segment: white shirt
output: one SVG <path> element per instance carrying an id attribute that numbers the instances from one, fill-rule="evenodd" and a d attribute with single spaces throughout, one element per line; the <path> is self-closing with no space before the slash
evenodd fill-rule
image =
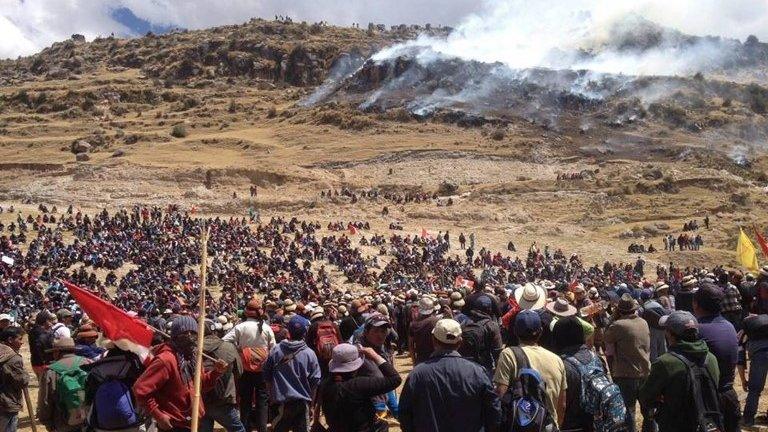
<path id="1" fill-rule="evenodd" d="M 276 343 L 274 334 L 270 326 L 267 322 L 263 322 L 260 328 L 257 320 L 250 319 L 238 324 L 229 331 L 222 339 L 232 343 L 239 349 L 247 347 L 266 347 L 270 350 Z"/>
<path id="2" fill-rule="evenodd" d="M 71 338 L 71 332 L 69 328 L 65 324 L 61 323 L 56 323 L 52 328 L 54 339 L 60 339 L 64 337 Z"/>

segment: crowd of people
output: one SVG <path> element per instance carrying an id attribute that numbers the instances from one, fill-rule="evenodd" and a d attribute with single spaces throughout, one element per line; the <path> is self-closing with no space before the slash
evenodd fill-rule
<path id="1" fill-rule="evenodd" d="M 726 270 L 657 266 L 655 281 L 645 277 L 644 261 L 586 266 L 578 256 L 532 245 L 523 258 L 491 251 L 459 235 L 459 245 L 452 247 L 449 232 L 427 235 L 351 233 L 366 225 L 357 221 L 323 233 L 320 223 L 275 217 L 265 224 L 250 225 L 242 218 L 197 218 L 177 208 L 138 207 L 88 215 L 69 208 L 63 213 L 43 207 L 37 216 L 17 217 L 14 230 L 0 236 L 0 429 L 14 432 L 22 404 L 22 391 L 29 383 L 23 368 L 30 365 L 38 381 L 37 419 L 48 431 L 190 429 L 197 334 L 196 306 L 200 292 L 201 232 L 209 228 L 207 298 L 200 429 L 210 431 L 217 424 L 229 431 L 276 430 L 384 431 L 396 420 L 403 431 L 476 431 L 523 430 L 532 424 L 545 430 L 580 431 L 734 431 L 756 422 L 758 404 L 768 370 L 768 266 L 755 275 Z M 60 281 L 69 280 L 148 323 L 155 331 L 151 353 L 147 358 L 105 337 L 96 317 L 87 317 Z M 394 360 L 408 355 L 415 367 L 403 379 Z M 748 396 L 742 405 L 734 389 L 737 378 Z M 366 255 L 359 245 L 374 247 L 385 260 Z M 30 358 L 19 355 L 23 342 L 29 343 Z"/>

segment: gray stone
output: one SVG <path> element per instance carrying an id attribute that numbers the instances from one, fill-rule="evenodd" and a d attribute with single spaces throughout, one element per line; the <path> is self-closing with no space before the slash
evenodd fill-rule
<path id="1" fill-rule="evenodd" d="M 77 153 L 76 156 L 76 160 L 81 162 L 88 161 L 90 160 L 90 156 L 86 153 Z"/>

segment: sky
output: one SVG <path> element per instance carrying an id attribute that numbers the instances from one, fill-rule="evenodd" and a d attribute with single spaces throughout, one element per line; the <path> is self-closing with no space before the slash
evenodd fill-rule
<path id="1" fill-rule="evenodd" d="M 12 58 L 35 53 L 54 42 L 67 39 L 74 33 L 84 34 L 88 40 L 113 33 L 118 36 L 139 36 L 149 30 L 160 32 L 173 28 L 200 29 L 219 25 L 243 23 L 253 16 L 272 20 L 276 14 L 292 17 L 296 21 L 326 21 L 337 26 L 358 23 L 363 27 L 369 22 L 392 24 L 439 24 L 472 28 L 468 23 L 487 22 L 492 26 L 499 17 L 499 11 L 538 1 L 522 2 L 518 0 L 215 0 L 0 0 L 0 58 Z M 719 35 L 743 39 L 753 33 L 763 40 L 768 40 L 768 0 L 578 0 L 588 12 L 601 13 L 603 9 L 619 13 L 632 12 L 687 33 L 701 35 Z M 574 0 L 542 0 L 556 9 L 573 9 Z M 497 25 L 516 25 L 501 20 Z"/>

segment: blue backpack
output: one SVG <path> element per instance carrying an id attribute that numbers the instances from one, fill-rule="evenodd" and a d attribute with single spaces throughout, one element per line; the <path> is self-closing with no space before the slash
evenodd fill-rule
<path id="1" fill-rule="evenodd" d="M 579 373 L 581 385 L 581 407 L 586 413 L 594 416 L 594 432 L 618 432 L 628 430 L 626 424 L 626 415 L 627 411 L 619 387 L 608 378 L 600 358 L 594 353 L 589 351 L 590 359 L 585 362 L 575 356 L 563 357 L 565 361 L 572 365 Z"/>
<path id="2" fill-rule="evenodd" d="M 546 404 L 547 398 L 546 385 L 538 371 L 530 368 L 530 364 L 526 355 L 520 347 L 510 347 L 514 355 L 518 373 L 509 390 L 502 399 L 502 405 L 504 412 L 503 430 L 510 432 L 554 432 L 558 430 L 552 415 L 548 410 Z"/>
<path id="3" fill-rule="evenodd" d="M 91 426 L 104 430 L 118 430 L 125 429 L 136 426 L 141 422 L 141 417 L 137 414 L 132 397 L 131 390 L 124 382 L 115 379 L 104 382 L 100 385 L 96 391 L 90 421 Z"/>

